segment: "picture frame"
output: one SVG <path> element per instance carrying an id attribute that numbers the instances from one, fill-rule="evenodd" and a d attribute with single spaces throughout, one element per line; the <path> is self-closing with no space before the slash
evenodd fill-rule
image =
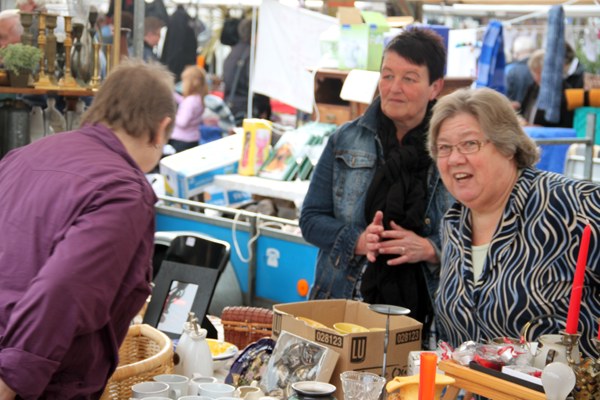
<path id="1" fill-rule="evenodd" d="M 172 339 L 177 339 L 181 336 L 189 311 L 194 312 L 199 321 L 205 329 L 206 317 L 219 275 L 218 269 L 204 267 L 164 260 L 154 281 L 155 285 L 150 302 L 144 316 L 143 323 L 148 324 L 160 330 Z"/>

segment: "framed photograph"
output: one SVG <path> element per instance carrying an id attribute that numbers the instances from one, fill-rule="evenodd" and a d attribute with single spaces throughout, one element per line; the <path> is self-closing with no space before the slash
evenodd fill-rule
<path id="1" fill-rule="evenodd" d="M 220 270 L 169 261 L 163 261 L 157 276 L 154 281 L 155 285 L 143 322 L 157 328 L 173 339 L 177 339 L 181 336 L 189 311 L 194 312 L 200 323 L 204 319 L 211 301 L 219 275 Z"/>

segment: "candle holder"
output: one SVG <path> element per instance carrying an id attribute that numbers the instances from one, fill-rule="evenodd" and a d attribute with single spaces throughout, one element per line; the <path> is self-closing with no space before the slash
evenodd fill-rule
<path id="1" fill-rule="evenodd" d="M 567 361 L 569 366 L 574 367 L 578 366 L 580 363 L 580 354 L 578 349 L 579 341 L 581 335 L 580 331 L 573 334 L 568 333 L 564 330 L 560 330 L 561 339 L 561 343 L 566 349 L 566 355 Z M 575 350 L 575 356 L 572 355 Z"/>
<path id="2" fill-rule="evenodd" d="M 47 44 L 46 35 L 46 14 L 41 12 L 38 16 L 38 26 L 39 30 L 38 35 L 38 46 L 42 54 L 40 61 L 39 69 L 38 78 L 35 85 L 37 87 L 46 87 L 51 86 L 50 80 L 46 74 L 46 42 Z"/>
<path id="3" fill-rule="evenodd" d="M 575 388 L 572 393 L 575 400 L 583 400 L 598 399 L 600 392 L 600 339 L 591 339 L 596 348 L 598 355 L 597 359 L 589 358 L 583 359 L 578 367 L 574 369 L 576 377 L 576 383 Z"/>
<path id="4" fill-rule="evenodd" d="M 48 74 L 50 81 L 54 84 L 56 81 L 56 66 L 57 44 L 57 39 L 54 30 L 57 26 L 57 15 L 53 14 L 48 14 L 46 17 L 46 26 L 48 30 L 46 41 L 46 47 L 47 69 Z"/>
<path id="5" fill-rule="evenodd" d="M 34 45 L 34 41 L 33 34 L 31 31 L 31 27 L 34 22 L 34 17 L 35 13 L 29 12 L 20 11 L 19 13 L 21 25 L 23 26 L 23 32 L 21 36 L 21 42 L 26 45 Z"/>
<path id="6" fill-rule="evenodd" d="M 91 81 L 91 88 L 96 89 L 100 87 L 100 59 L 101 43 L 93 43 L 93 73 Z"/>
<path id="7" fill-rule="evenodd" d="M 71 70 L 71 59 L 72 37 L 72 16 L 64 16 L 64 20 L 65 38 L 63 43 L 65 51 L 65 63 L 63 76 L 59 83 L 60 86 L 69 87 L 76 87 L 78 86 L 75 80 L 72 75 Z"/>
<path id="8" fill-rule="evenodd" d="M 113 66 L 112 64 L 113 62 L 112 45 L 110 44 L 104 44 L 105 48 L 106 64 L 106 70 L 105 77 L 107 77 L 111 71 Z"/>

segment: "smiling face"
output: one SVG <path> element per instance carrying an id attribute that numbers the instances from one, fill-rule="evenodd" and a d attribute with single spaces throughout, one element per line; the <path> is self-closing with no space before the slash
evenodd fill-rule
<path id="1" fill-rule="evenodd" d="M 441 122 L 437 139 L 437 147 L 447 145 L 453 146 L 461 142 L 472 140 L 484 142 L 479 151 L 469 154 L 461 154 L 455 146 L 448 157 L 437 157 L 436 162 L 442 179 L 446 187 L 455 198 L 466 206 L 476 212 L 486 212 L 504 208 L 518 174 L 516 164 L 513 156 L 507 156 L 499 152 L 493 143 L 489 142 L 478 121 L 472 114 L 461 112 Z"/>
<path id="2" fill-rule="evenodd" d="M 389 51 L 384 54 L 379 85 L 382 112 L 393 121 L 398 130 L 405 132 L 419 125 L 425 116 L 428 102 L 436 98 L 441 90 L 444 82 L 440 79 L 429 84 L 429 73 L 426 65 L 415 65 L 393 51 Z"/>

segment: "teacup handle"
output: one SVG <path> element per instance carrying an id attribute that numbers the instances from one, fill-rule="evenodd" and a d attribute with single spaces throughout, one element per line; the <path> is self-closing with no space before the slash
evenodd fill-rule
<path id="1" fill-rule="evenodd" d="M 182 396 L 182 392 L 181 389 L 175 389 L 171 388 L 170 393 L 170 394 L 175 397 L 170 397 L 174 399 L 180 399 L 178 398 Z"/>

